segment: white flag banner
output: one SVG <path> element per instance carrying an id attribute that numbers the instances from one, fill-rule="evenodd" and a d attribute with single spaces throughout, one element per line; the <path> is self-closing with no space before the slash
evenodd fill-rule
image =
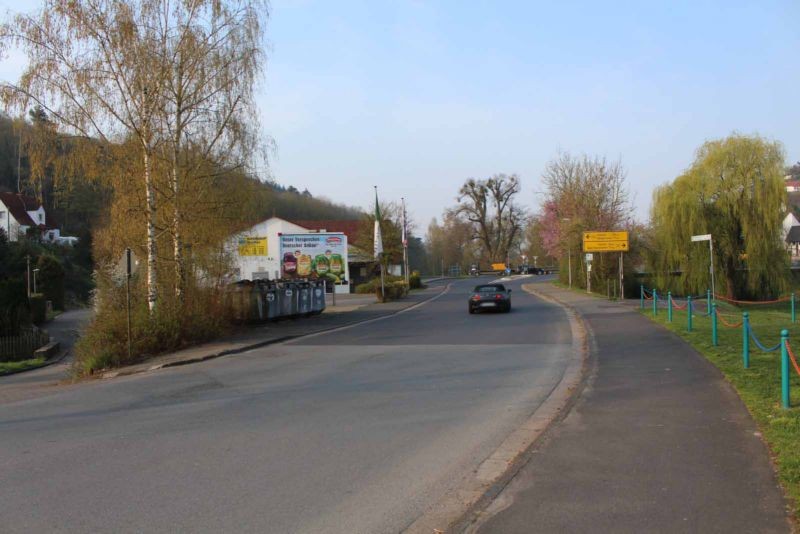
<path id="1" fill-rule="evenodd" d="M 375 212 L 374 235 L 374 258 L 379 261 L 380 256 L 383 252 L 381 228 L 380 226 L 381 216 L 380 209 L 378 201 L 377 193 L 377 189 L 376 187 L 375 200 Z"/>

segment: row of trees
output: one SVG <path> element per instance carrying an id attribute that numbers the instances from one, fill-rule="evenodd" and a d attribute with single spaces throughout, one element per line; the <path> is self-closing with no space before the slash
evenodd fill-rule
<path id="1" fill-rule="evenodd" d="M 719 290 L 731 298 L 767 298 L 786 290 L 789 279 L 788 260 L 781 222 L 788 211 L 784 177 L 793 178 L 800 170 L 800 164 L 787 168 L 781 144 L 758 137 L 734 134 L 724 139 L 709 141 L 700 148 L 692 165 L 673 182 L 655 190 L 649 224 L 636 223 L 622 162 L 584 155 L 560 154 L 548 163 L 541 178 L 545 191 L 540 210 L 531 216 L 515 203 L 520 181 L 516 176 L 497 175 L 484 181 L 469 179 L 459 191 L 457 206 L 446 211 L 441 224 L 434 220 L 428 228 L 427 241 L 429 272 L 439 272 L 440 264 L 465 266 L 471 263 L 518 262 L 523 251 L 529 261 L 538 256 L 540 266 L 558 262 L 563 283 L 571 278 L 574 286 L 585 287 L 587 266 L 582 251 L 582 232 L 628 230 L 631 248 L 625 255 L 625 274 L 629 291 L 643 282 L 684 294 L 703 292 L 709 285 L 709 248 L 690 243 L 692 234 L 712 234 L 715 248 L 714 269 L 722 283 Z M 596 288 L 618 278 L 618 255 L 603 253 L 595 255 L 590 274 Z"/>

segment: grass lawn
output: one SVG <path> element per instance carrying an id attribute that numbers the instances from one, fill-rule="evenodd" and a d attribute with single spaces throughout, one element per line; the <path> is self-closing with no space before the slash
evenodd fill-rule
<path id="1" fill-rule="evenodd" d="M 42 366 L 46 360 L 42 357 L 38 358 L 12 362 L 0 362 L 0 376 L 11 373 L 17 372 Z"/>
<path id="2" fill-rule="evenodd" d="M 773 454 L 781 482 L 791 499 L 795 518 L 800 520 L 800 378 L 790 364 L 792 409 L 781 408 L 780 351 L 765 354 L 750 341 L 750 369 L 744 369 L 742 355 L 743 339 L 742 328 L 730 328 L 718 322 L 719 346 L 713 347 L 711 337 L 711 318 L 704 315 L 706 310 L 703 299 L 695 309 L 693 316 L 693 332 L 687 332 L 687 311 L 674 310 L 672 323 L 667 323 L 667 310 L 659 308 L 657 317 L 652 317 L 652 301 L 645 301 L 644 314 L 681 336 L 721 370 L 737 391 L 756 421 Z M 786 328 L 790 333 L 789 343 L 795 355 L 800 358 L 800 323 L 792 324 L 789 302 L 766 306 L 753 306 L 737 308 L 729 304 L 719 303 L 719 309 L 728 323 L 735 324 L 741 322 L 742 311 L 748 311 L 752 329 L 764 347 L 771 348 L 780 342 L 780 330 Z"/>

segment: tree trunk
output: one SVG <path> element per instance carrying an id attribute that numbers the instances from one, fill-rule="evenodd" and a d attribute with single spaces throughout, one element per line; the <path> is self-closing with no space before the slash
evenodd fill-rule
<path id="1" fill-rule="evenodd" d="M 157 253 L 156 230 L 156 194 L 151 171 L 151 167 L 149 147 L 145 146 L 143 152 L 143 157 L 146 192 L 147 214 L 147 294 L 148 308 L 151 314 L 155 311 L 158 297 L 157 278 Z"/>
<path id="2" fill-rule="evenodd" d="M 172 181 L 174 209 L 173 216 L 173 240 L 175 267 L 175 296 L 179 304 L 182 304 L 184 299 L 185 274 L 185 270 L 183 254 L 183 247 L 181 231 L 180 212 L 180 208 L 178 202 L 179 188 L 178 165 L 177 160 L 178 156 L 176 151 L 173 162 Z"/>

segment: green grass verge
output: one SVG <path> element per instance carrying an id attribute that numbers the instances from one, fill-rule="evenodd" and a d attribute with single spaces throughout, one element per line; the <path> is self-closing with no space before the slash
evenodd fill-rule
<path id="1" fill-rule="evenodd" d="M 800 378 L 791 367 L 791 409 L 781 408 L 780 351 L 765 354 L 750 341 L 750 369 L 744 369 L 742 356 L 743 340 L 742 328 L 730 328 L 718 322 L 718 347 L 712 345 L 712 329 L 710 317 L 704 316 L 705 306 L 698 306 L 693 316 L 693 332 L 687 332 L 687 311 L 674 310 L 672 323 L 667 323 L 667 309 L 659 309 L 656 317 L 652 317 L 652 301 L 646 301 L 643 313 L 682 337 L 722 371 L 727 379 L 734 387 L 754 418 L 774 457 L 780 481 L 792 501 L 792 512 L 796 520 L 800 520 Z M 796 355 L 800 358 L 800 324 L 792 324 L 788 302 L 765 308 L 752 307 L 744 309 L 720 303 L 720 310 L 727 322 L 734 324 L 741 322 L 742 311 L 748 311 L 753 331 L 764 346 L 771 347 L 779 343 L 781 330 L 785 328 L 790 331 L 790 345 Z"/>
<path id="2" fill-rule="evenodd" d="M 14 373 L 42 366 L 46 360 L 42 357 L 38 358 L 12 362 L 0 362 L 0 376 L 2 375 Z"/>

